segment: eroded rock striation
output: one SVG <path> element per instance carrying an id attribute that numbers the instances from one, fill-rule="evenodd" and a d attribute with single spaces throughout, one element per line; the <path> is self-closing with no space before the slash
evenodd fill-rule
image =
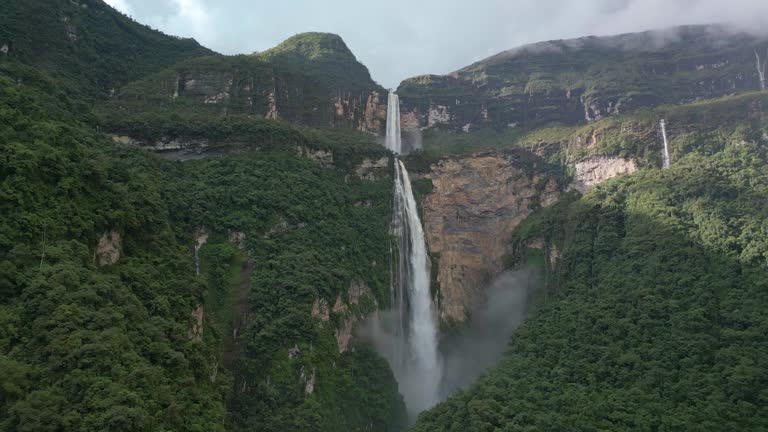
<path id="1" fill-rule="evenodd" d="M 482 300 L 482 288 L 503 269 L 503 257 L 509 253 L 511 233 L 517 225 L 539 206 L 548 206 L 554 203 L 560 195 L 560 188 L 556 180 L 522 165 L 514 152 L 492 152 L 463 158 L 445 159 L 434 165 L 426 176 L 433 182 L 433 191 L 423 199 L 425 233 L 430 253 L 438 258 L 437 276 L 440 288 L 439 307 L 441 320 L 446 323 L 460 323 L 469 319 L 468 312 L 477 301 Z"/>

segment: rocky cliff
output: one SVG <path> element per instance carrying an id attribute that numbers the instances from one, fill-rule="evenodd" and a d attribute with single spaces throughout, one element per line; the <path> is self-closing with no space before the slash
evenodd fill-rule
<path id="1" fill-rule="evenodd" d="M 102 108 L 109 113 L 135 114 L 159 109 L 181 115 L 234 116 L 285 121 L 297 125 L 349 128 L 378 135 L 383 131 L 386 118 L 386 91 L 373 81 L 364 65 L 360 64 L 338 36 L 314 33 L 295 36 L 274 49 L 261 54 L 233 56 L 212 56 L 188 60 L 120 89 Z"/>
<path id="2" fill-rule="evenodd" d="M 536 209 L 554 204 L 564 190 L 575 189 L 583 192 L 613 177 L 630 174 L 637 169 L 633 159 L 603 157 L 586 159 L 575 163 L 575 173 L 569 184 L 565 184 L 560 175 L 540 159 L 524 150 L 507 150 L 481 153 L 463 157 L 446 158 L 431 166 L 424 178 L 431 180 L 434 189 L 423 198 L 423 215 L 428 248 L 438 266 L 431 271 L 436 272 L 439 288 L 438 305 L 442 322 L 449 325 L 464 322 L 471 318 L 469 312 L 475 304 L 483 299 L 483 288 L 504 269 L 504 259 L 511 251 L 511 236 L 515 228 Z"/>
<path id="3" fill-rule="evenodd" d="M 508 151 L 473 155 L 465 158 L 445 159 L 434 165 L 426 176 L 433 182 L 433 190 L 423 200 L 425 233 L 430 253 L 438 258 L 437 277 L 440 286 L 439 307 L 441 319 L 445 323 L 460 323 L 469 319 L 468 312 L 474 303 L 482 298 L 482 287 L 503 268 L 503 257 L 509 252 L 509 237 L 515 227 L 536 208 L 552 204 L 557 198 L 561 189 L 555 178 L 543 174 L 543 169 L 527 166 L 521 161 L 519 152 Z"/>
<path id="4" fill-rule="evenodd" d="M 504 52 L 445 76 L 426 75 L 405 80 L 398 89 L 403 107 L 403 128 L 425 128 L 439 126 L 453 130 L 469 132 L 474 129 L 492 127 L 498 130 L 519 128 L 530 129 L 547 123 L 582 124 L 645 107 L 669 103 L 675 104 L 760 89 L 760 83 L 754 52 L 765 52 L 768 40 L 734 32 L 719 26 L 692 26 L 659 31 L 608 37 L 592 37 L 539 43 Z"/>

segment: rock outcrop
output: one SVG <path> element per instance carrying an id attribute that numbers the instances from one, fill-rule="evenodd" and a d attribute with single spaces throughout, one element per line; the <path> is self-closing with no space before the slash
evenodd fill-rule
<path id="1" fill-rule="evenodd" d="M 114 134 L 107 134 L 114 141 L 123 144 L 139 146 L 154 152 L 179 152 L 191 154 L 204 152 L 209 148 L 211 144 L 209 140 L 204 138 L 178 137 L 171 137 L 163 136 L 158 139 L 150 141 L 138 139 L 126 135 Z"/>
<path id="2" fill-rule="evenodd" d="M 122 236 L 117 230 L 111 230 L 104 233 L 99 240 L 95 253 L 95 259 L 98 265 L 101 266 L 110 265 L 115 263 L 122 257 Z"/>
<path id="3" fill-rule="evenodd" d="M 230 231 L 228 237 L 229 242 L 236 245 L 239 249 L 244 250 L 245 248 L 245 242 L 247 237 L 245 233 L 240 231 Z"/>
<path id="4" fill-rule="evenodd" d="M 190 325 L 189 334 L 189 338 L 194 341 L 198 342 L 202 342 L 203 332 L 204 309 L 203 305 L 199 305 L 191 314 L 192 321 Z"/>
<path id="5" fill-rule="evenodd" d="M 360 164 L 355 167 L 354 172 L 357 177 L 366 180 L 375 181 L 380 179 L 389 175 L 389 163 L 390 159 L 387 157 L 383 157 L 377 160 L 367 159 L 363 160 Z"/>
<path id="6" fill-rule="evenodd" d="M 307 375 L 306 369 L 302 366 L 300 373 L 300 379 L 302 383 L 304 383 L 305 395 L 311 395 L 314 391 L 316 379 L 316 368 L 312 368 L 310 373 Z"/>
<path id="7" fill-rule="evenodd" d="M 638 169 L 634 160 L 617 157 L 594 157 L 575 163 L 575 170 L 573 182 L 570 187 L 583 193 L 596 185 L 614 177 L 631 174 Z"/>
<path id="8" fill-rule="evenodd" d="M 328 150 L 318 149 L 314 149 L 304 146 L 297 146 L 297 155 L 300 157 L 305 157 L 310 159 L 315 162 L 321 166 L 326 167 L 332 167 L 334 163 L 333 153 Z"/>
<path id="9" fill-rule="evenodd" d="M 329 321 L 330 317 L 330 309 L 327 300 L 321 298 L 317 298 L 313 304 L 312 310 L 311 314 L 312 318 L 325 322 Z"/>
<path id="10" fill-rule="evenodd" d="M 482 299 L 482 287 L 503 269 L 503 257 L 510 252 L 510 236 L 515 227 L 538 206 L 548 206 L 555 202 L 560 193 L 558 183 L 554 180 L 526 169 L 517 159 L 514 152 L 491 152 L 458 159 L 446 159 L 431 167 L 431 172 L 425 176 L 433 181 L 433 191 L 424 198 L 423 205 L 425 232 L 430 253 L 439 258 L 438 275 L 440 289 L 439 308 L 441 320 L 447 323 L 461 323 L 468 319 L 468 312 L 476 302 Z"/>
<path id="11" fill-rule="evenodd" d="M 353 331 L 355 324 L 364 318 L 367 311 L 362 308 L 363 302 L 367 297 L 375 306 L 376 300 L 370 288 L 366 282 L 360 279 L 354 279 L 351 283 L 346 293 L 346 299 L 340 293 L 337 297 L 332 308 L 329 309 L 329 303 L 325 299 L 317 298 L 313 304 L 311 312 L 311 316 L 316 320 L 320 321 L 322 325 L 330 320 L 330 316 L 331 312 L 341 318 L 341 324 L 335 329 L 335 335 L 339 352 L 343 352 L 347 351 L 353 335 Z"/>

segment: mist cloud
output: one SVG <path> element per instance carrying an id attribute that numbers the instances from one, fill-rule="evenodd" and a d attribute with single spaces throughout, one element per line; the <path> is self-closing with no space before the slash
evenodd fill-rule
<path id="1" fill-rule="evenodd" d="M 421 391 L 432 377 L 421 376 L 410 368 L 408 358 L 402 356 L 407 344 L 399 334 L 399 318 L 395 312 L 381 311 L 369 318 L 357 331 L 357 336 L 373 344 L 377 351 L 388 360 L 412 418 L 422 409 L 430 407 L 447 398 L 455 391 L 471 384 L 482 374 L 497 364 L 507 346 L 510 336 L 526 317 L 531 295 L 541 284 L 537 272 L 524 270 L 503 273 L 484 289 L 485 299 L 471 311 L 471 323 L 466 327 L 441 337 L 439 344 L 439 362 L 441 376 L 438 399 L 423 400 Z"/>
<path id="2" fill-rule="evenodd" d="M 470 326 L 457 333 L 444 337 L 440 342 L 440 348 L 443 364 L 443 381 L 441 385 L 441 393 L 444 399 L 458 389 L 464 388 L 472 383 L 482 374 L 497 364 L 506 348 L 513 331 L 526 319 L 531 294 L 541 284 L 538 275 L 531 271 L 516 271 L 502 274 L 485 290 L 486 300 L 472 312 L 472 320 Z"/>

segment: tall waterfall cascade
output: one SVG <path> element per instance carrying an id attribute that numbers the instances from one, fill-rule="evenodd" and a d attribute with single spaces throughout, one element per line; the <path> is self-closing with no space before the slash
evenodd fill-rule
<path id="1" fill-rule="evenodd" d="M 399 97 L 395 92 L 390 92 L 388 98 L 387 115 L 386 138 L 385 144 L 386 148 L 398 155 L 402 153 L 402 145 L 400 121 Z"/>
<path id="2" fill-rule="evenodd" d="M 389 359 L 409 411 L 414 414 L 429 408 L 438 402 L 442 371 L 438 353 L 436 315 L 431 299 L 430 286 L 430 269 L 424 234 L 408 171 L 400 159 L 395 159 L 394 197 L 392 231 L 397 243 L 397 259 L 393 264 L 392 302 L 395 322 L 395 339 Z M 386 147 L 399 155 L 402 149 L 401 142 L 399 97 L 390 92 L 388 105 Z"/>
<path id="3" fill-rule="evenodd" d="M 663 139 L 663 145 L 664 143 L 663 152 L 663 169 L 669 169 L 671 162 L 669 150 L 669 146 L 668 139 L 666 131 L 666 123 L 664 119 L 660 119 L 660 127 Z"/>
<path id="4" fill-rule="evenodd" d="M 755 51 L 756 63 L 760 85 L 760 90 L 765 91 L 768 84 L 766 80 L 766 67 L 768 64 L 768 59 L 765 60 L 765 62 L 761 62 L 761 59 L 756 49 Z"/>

